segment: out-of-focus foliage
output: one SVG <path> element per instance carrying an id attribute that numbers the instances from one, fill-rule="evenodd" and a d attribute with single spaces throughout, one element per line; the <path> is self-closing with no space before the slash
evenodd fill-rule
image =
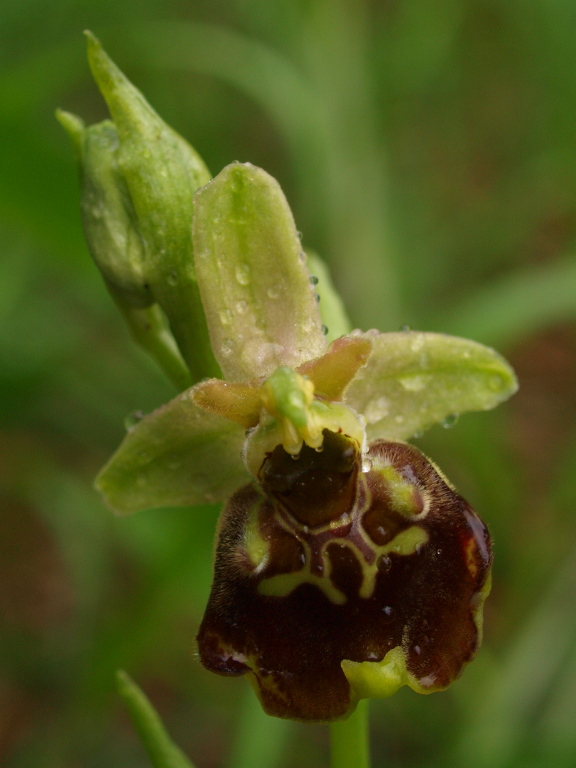
<path id="1" fill-rule="evenodd" d="M 356 325 L 395 331 L 403 322 L 419 329 L 461 334 L 498 347 L 516 366 L 522 391 L 494 414 L 465 415 L 454 430 L 433 429 L 421 442 L 489 523 L 496 543 L 495 586 L 487 607 L 484 648 L 459 683 L 446 693 L 420 698 L 406 691 L 373 707 L 374 763 L 390 766 L 569 767 L 576 762 L 575 492 L 576 430 L 576 5 L 568 0 L 433 0 L 199 0 L 164 2 L 160 0 L 4 0 L 0 11 L 0 762 L 6 766 L 142 766 L 144 756 L 114 690 L 114 671 L 123 666 L 147 691 L 176 741 L 199 766 L 317 766 L 327 763 L 326 729 L 263 720 L 243 682 L 216 678 L 199 668 L 192 643 L 208 593 L 217 507 L 146 513 L 122 521 L 111 517 L 92 488 L 92 478 L 122 438 L 124 417 L 134 410 L 150 411 L 175 393 L 133 345 L 82 243 L 75 162 L 53 111 L 58 106 L 97 121 L 107 114 L 87 71 L 81 30 L 89 26 L 166 121 L 193 143 L 215 173 L 234 159 L 257 163 L 281 181 L 306 244 L 327 260 Z"/>

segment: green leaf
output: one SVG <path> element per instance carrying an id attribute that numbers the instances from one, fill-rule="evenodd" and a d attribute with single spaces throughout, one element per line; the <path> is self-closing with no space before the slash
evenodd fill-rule
<path id="1" fill-rule="evenodd" d="M 242 427 L 218 415 L 209 413 L 193 404 L 194 389 L 190 389 L 144 418 L 131 428 L 118 449 L 97 477 L 96 486 L 109 506 L 116 512 L 123 515 L 154 507 L 195 505 L 227 500 L 231 493 L 251 480 L 241 458 L 244 436 Z"/>
<path id="2" fill-rule="evenodd" d="M 235 163 L 226 167 L 213 181 L 195 195 L 194 237 L 196 269 L 213 348 L 226 379 L 240 381 L 268 375 L 279 366 L 296 367 L 308 359 L 321 355 L 326 348 L 319 314 L 291 211 L 278 183 L 264 171 L 250 164 Z"/>
<path id="3" fill-rule="evenodd" d="M 147 753 L 153 768 L 195 768 L 187 757 L 172 741 L 157 713 L 143 692 L 124 671 L 117 671 L 117 688 L 125 703 L 138 734 Z"/>
<path id="4" fill-rule="evenodd" d="M 366 365 L 360 370 L 346 392 L 345 402 L 366 417 L 368 439 L 405 440 L 437 423 L 467 411 L 491 409 L 512 395 L 517 389 L 516 377 L 510 366 L 496 351 L 475 342 L 442 334 L 410 332 L 363 334 L 372 341 L 373 351 Z"/>
<path id="5" fill-rule="evenodd" d="M 209 345 L 207 329 L 195 274 L 191 230 L 192 225 L 194 192 L 209 181 L 210 173 L 193 148 L 164 122 L 106 54 L 95 37 L 87 31 L 89 63 L 95 79 L 108 105 L 118 136 L 118 163 L 136 215 L 138 230 L 145 248 L 147 286 L 168 317 L 172 332 L 195 380 L 212 375 L 219 376 L 219 370 Z"/>

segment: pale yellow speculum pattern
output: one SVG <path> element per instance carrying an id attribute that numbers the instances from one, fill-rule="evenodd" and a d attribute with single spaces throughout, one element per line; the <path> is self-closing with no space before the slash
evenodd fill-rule
<path id="1" fill-rule="evenodd" d="M 343 660 L 340 665 L 351 687 L 352 698 L 356 699 L 371 698 L 386 698 L 392 696 L 400 687 L 407 685 L 419 693 L 429 693 L 428 689 L 422 687 L 416 678 L 406 670 L 406 655 L 401 646 L 397 646 L 388 652 L 381 661 L 374 662 L 370 661 L 356 662 L 348 660 Z"/>
<path id="2" fill-rule="evenodd" d="M 364 558 L 361 552 L 352 542 L 338 538 L 331 539 L 324 544 L 321 551 L 323 570 L 322 575 L 312 574 L 310 564 L 310 549 L 306 543 L 302 542 L 305 552 L 305 563 L 300 570 L 287 574 L 279 574 L 262 580 L 257 588 L 262 595 L 285 597 L 302 584 L 309 583 L 320 589 L 330 601 L 337 605 L 344 604 L 347 600 L 346 595 L 331 582 L 331 563 L 327 549 L 330 544 L 335 543 L 348 547 L 354 554 L 362 569 L 362 581 L 359 591 L 359 597 L 367 599 L 373 594 L 379 567 L 379 558 L 392 553 L 401 556 L 413 555 L 420 546 L 424 545 L 428 540 L 428 533 L 421 526 L 414 525 L 400 533 L 385 545 L 376 545 L 370 541 L 370 546 L 376 555 L 374 560 L 370 565 Z"/>
<path id="3" fill-rule="evenodd" d="M 374 470 L 384 478 L 386 482 L 387 489 L 390 495 L 390 503 L 393 510 L 408 518 L 416 516 L 424 517 L 428 510 L 429 506 L 429 502 L 427 495 L 408 481 L 390 464 L 384 464 L 386 465 L 374 467 Z M 425 503 L 424 510 L 419 510 L 415 504 L 415 493 L 420 493 L 424 498 Z"/>
<path id="4" fill-rule="evenodd" d="M 244 534 L 244 548 L 251 564 L 254 566 L 255 572 L 266 566 L 270 546 L 268 542 L 261 536 L 258 515 L 259 504 L 254 504 L 250 511 Z"/>
<path id="5" fill-rule="evenodd" d="M 261 594 L 268 596 L 274 596 L 283 597 L 288 595 L 295 589 L 302 584 L 311 584 L 320 589 L 331 602 L 337 605 L 341 605 L 345 603 L 347 599 L 345 595 L 333 585 L 328 576 L 319 576 L 310 573 L 309 569 L 305 568 L 300 571 L 287 574 L 279 574 L 264 580 L 260 583 L 258 589 Z"/>
<path id="6" fill-rule="evenodd" d="M 376 556 L 375 561 L 369 565 L 361 556 L 359 560 L 362 567 L 363 578 L 359 593 L 360 597 L 365 598 L 369 598 L 373 593 L 379 568 L 379 561 L 381 556 L 392 554 L 403 556 L 415 554 L 420 547 L 427 543 L 429 537 L 426 531 L 419 526 L 415 525 L 397 534 L 391 541 L 384 545 L 376 545 L 372 542 L 369 543 Z"/>
<path id="7" fill-rule="evenodd" d="M 483 587 L 473 596 L 471 603 L 473 618 L 477 631 L 477 641 L 479 647 L 482 643 L 483 631 L 483 608 L 485 600 L 490 594 L 492 583 L 492 573 L 490 569 Z"/>

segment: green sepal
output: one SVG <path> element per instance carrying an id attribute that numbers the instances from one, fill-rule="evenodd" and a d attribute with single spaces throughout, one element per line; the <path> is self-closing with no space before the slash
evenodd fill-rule
<path id="1" fill-rule="evenodd" d="M 126 184 L 137 220 L 138 230 L 145 248 L 147 282 L 152 294 L 167 316 L 171 329 L 194 380 L 220 373 L 211 349 L 195 273 L 191 232 L 192 225 L 194 192 L 210 180 L 209 171 L 193 148 L 164 122 L 106 54 L 99 41 L 87 31 L 89 63 L 95 79 L 108 105 L 119 138 L 118 161 L 120 171 Z"/>
<path id="2" fill-rule="evenodd" d="M 227 380 L 244 381 L 260 376 L 268 376 L 279 366 L 297 367 L 307 360 L 321 355 L 327 349 L 319 313 L 290 208 L 277 181 L 262 170 L 250 164 L 235 163 L 226 167 L 210 184 L 199 190 L 195 197 L 194 236 L 196 268 L 214 352 Z"/>
<path id="3" fill-rule="evenodd" d="M 406 331 L 408 332 L 358 334 L 371 339 L 373 351 L 366 365 L 361 369 L 346 391 L 345 402 L 366 418 L 368 439 L 405 440 L 436 424 L 465 412 L 491 409 L 514 394 L 519 387 L 513 370 L 503 357 L 494 350 L 472 341 L 442 334 Z"/>
<path id="4" fill-rule="evenodd" d="M 150 760 L 153 768 L 195 768 L 187 757 L 171 739 L 157 713 L 143 692 L 125 672 L 120 670 L 116 673 L 117 689 L 128 710 L 134 726 Z"/>
<path id="5" fill-rule="evenodd" d="M 241 426 L 219 415 L 207 412 L 193 404 L 194 388 L 184 392 L 149 415 L 145 416 L 129 430 L 120 446 L 99 474 L 95 484 L 109 507 L 119 515 L 127 515 L 140 510 L 159 507 L 196 505 L 224 501 L 234 490 L 251 480 L 241 458 L 245 430 Z"/>

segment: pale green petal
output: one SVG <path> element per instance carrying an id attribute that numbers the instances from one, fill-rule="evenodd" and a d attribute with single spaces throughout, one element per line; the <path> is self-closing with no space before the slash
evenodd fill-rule
<path id="1" fill-rule="evenodd" d="M 277 181 L 262 170 L 250 164 L 235 163 L 226 167 L 218 176 L 195 195 L 194 240 L 196 271 L 214 352 L 227 380 L 240 381 L 269 375 L 279 366 L 297 367 L 307 360 L 321 355 L 326 349 L 319 313 L 290 208 Z"/>
<path id="2" fill-rule="evenodd" d="M 466 411 L 488 410 L 510 397 L 517 389 L 517 382 L 514 372 L 504 358 L 494 350 L 469 340 L 441 334 L 408 331 L 404 332 L 377 334 L 365 334 L 373 343 L 373 352 L 367 364 L 360 370 L 346 392 L 345 402 L 366 417 L 368 439 L 407 439 L 437 423 Z"/>
<path id="3" fill-rule="evenodd" d="M 119 448 L 100 473 L 96 481 L 96 486 L 109 506 L 118 514 L 130 514 L 139 510 L 156 507 L 194 505 L 222 501 L 250 479 L 241 458 L 245 430 L 241 426 L 218 415 L 208 413 L 194 405 L 192 399 L 194 390 L 190 389 L 144 418 L 130 429 Z"/>

